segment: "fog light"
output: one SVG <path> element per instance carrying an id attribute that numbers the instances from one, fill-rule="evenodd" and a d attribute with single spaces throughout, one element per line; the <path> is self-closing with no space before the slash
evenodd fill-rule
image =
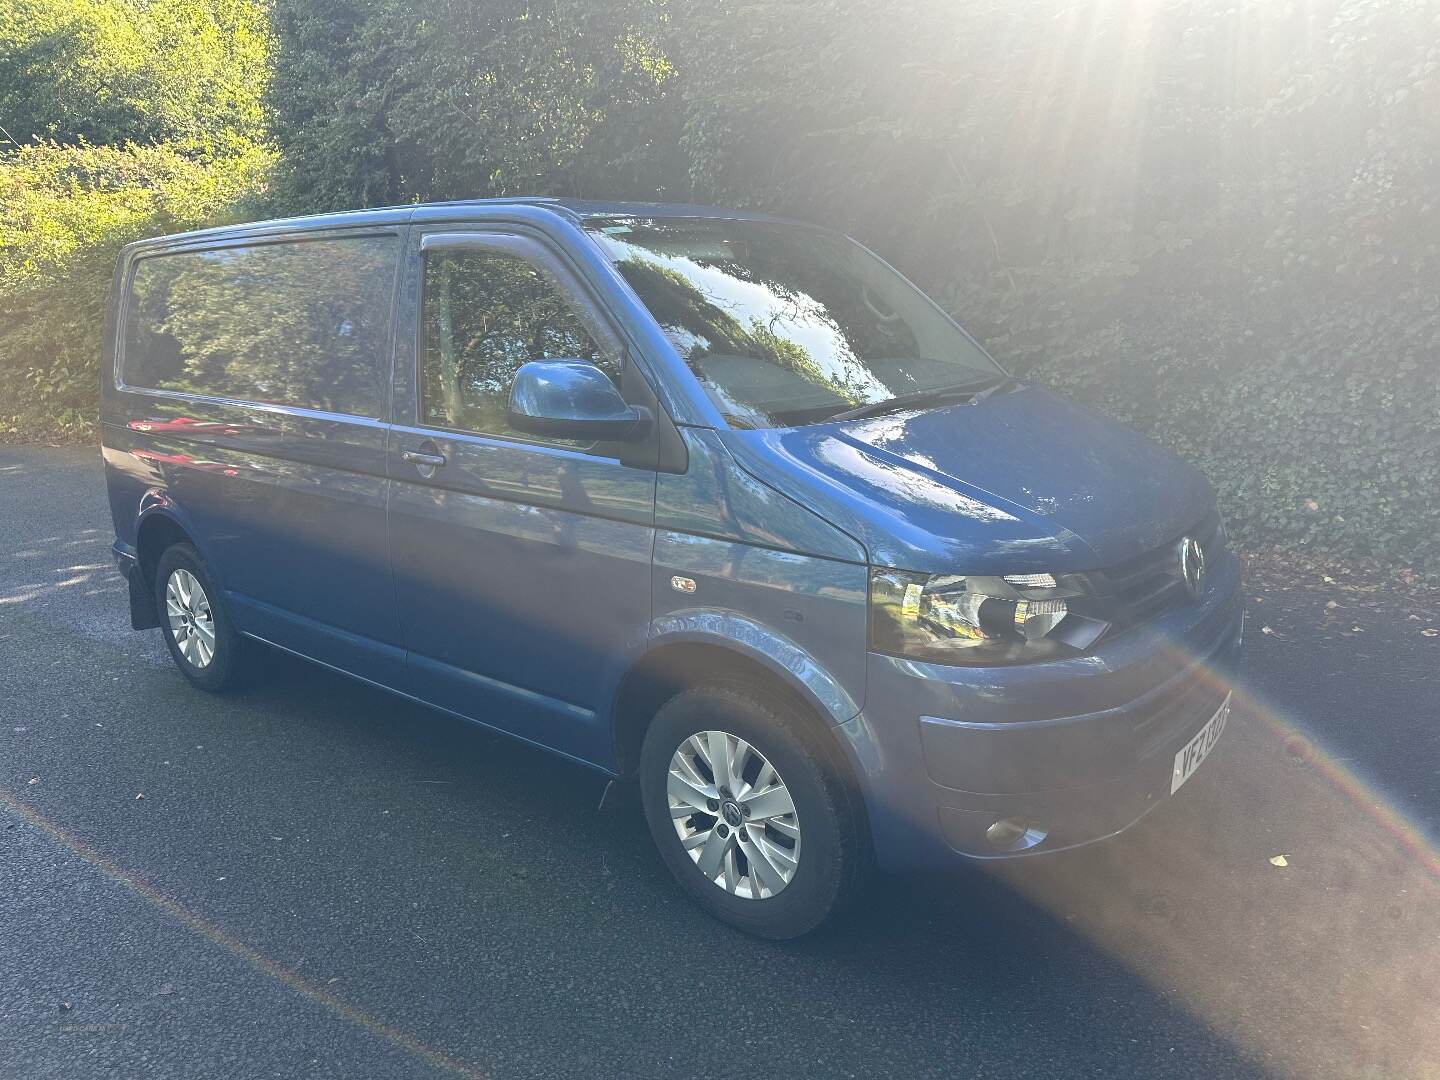
<path id="1" fill-rule="evenodd" d="M 1006 849 L 1014 847 L 1028 833 L 1028 825 L 1024 820 L 1015 818 L 1005 818 L 995 822 L 988 827 L 985 834 L 988 842 L 997 848 Z"/>

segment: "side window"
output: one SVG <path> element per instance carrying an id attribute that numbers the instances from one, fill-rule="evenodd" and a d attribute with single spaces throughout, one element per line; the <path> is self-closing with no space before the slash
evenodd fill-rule
<path id="1" fill-rule="evenodd" d="M 390 313 L 398 246 L 396 238 L 376 236 L 260 244 L 145 257 L 136 262 L 126 309 L 122 377 L 130 386 L 318 409 L 374 418 L 383 418 L 387 401 Z"/>
<path id="2" fill-rule="evenodd" d="M 566 295 L 564 287 L 542 268 L 516 255 L 474 248 L 458 247 L 427 252 L 424 263 L 421 367 L 421 424 L 457 430 L 535 440 L 508 427 L 505 415 L 514 374 L 526 362 L 544 359 L 583 359 L 595 363 L 618 384 L 620 367 L 617 349 L 600 343 L 605 340 Z"/>

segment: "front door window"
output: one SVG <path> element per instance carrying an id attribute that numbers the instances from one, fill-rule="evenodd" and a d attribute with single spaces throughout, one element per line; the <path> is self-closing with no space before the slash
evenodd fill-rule
<path id="1" fill-rule="evenodd" d="M 525 362 L 547 359 L 583 359 L 594 363 L 619 384 L 619 349 L 601 343 L 604 336 L 567 296 L 560 283 L 543 268 L 513 254 L 476 248 L 458 247 L 427 252 L 424 264 L 420 423 L 446 429 L 534 441 L 534 437 L 511 429 L 506 420 L 506 409 L 514 375 Z"/>

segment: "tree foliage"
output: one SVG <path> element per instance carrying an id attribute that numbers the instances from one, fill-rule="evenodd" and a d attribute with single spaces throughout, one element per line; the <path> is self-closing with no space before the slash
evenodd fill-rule
<path id="1" fill-rule="evenodd" d="M 662 117 L 671 66 L 659 48 L 660 0 L 556 0 L 548 5 L 519 0 L 475 4 L 467 0 L 277 0 L 275 17 L 279 41 L 272 98 L 277 136 L 287 150 L 289 178 L 285 196 L 295 207 L 326 208 L 494 194 L 581 194 L 655 185 L 665 152 L 661 129 L 645 121 Z"/>
<path id="2" fill-rule="evenodd" d="M 263 145 L 270 32 L 262 0 L 0 0 L 0 260 L 0 432 L 82 430 L 93 423 L 104 302 L 118 249 L 130 240 L 256 214 L 274 154 Z"/>
<path id="3" fill-rule="evenodd" d="M 0 161 L 0 429 L 29 434 L 88 429 L 95 417 L 99 349 L 105 302 L 120 247 L 133 240 L 253 215 L 274 155 L 261 148 L 217 161 L 199 162 L 165 146 L 88 147 L 42 143 L 28 146 Z"/>
<path id="4" fill-rule="evenodd" d="M 268 79 L 269 27 L 261 4 L 249 0 L 0 0 L 0 120 L 12 140 L 23 144 L 43 139 L 70 144 L 170 143 L 189 151 L 219 154 L 241 150 L 261 137 L 264 130 L 263 96 Z"/>

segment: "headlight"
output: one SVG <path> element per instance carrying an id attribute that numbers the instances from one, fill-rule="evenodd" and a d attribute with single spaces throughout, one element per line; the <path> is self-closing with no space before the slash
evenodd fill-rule
<path id="1" fill-rule="evenodd" d="M 1107 623 L 1073 611 L 1072 602 L 1082 594 L 1049 574 L 1029 574 L 1004 577 L 983 577 L 920 573 L 873 567 L 870 573 L 869 622 L 870 647 L 878 652 L 951 665 L 988 665 L 1015 664 L 1072 655 L 1090 646 L 1108 627 Z"/>

